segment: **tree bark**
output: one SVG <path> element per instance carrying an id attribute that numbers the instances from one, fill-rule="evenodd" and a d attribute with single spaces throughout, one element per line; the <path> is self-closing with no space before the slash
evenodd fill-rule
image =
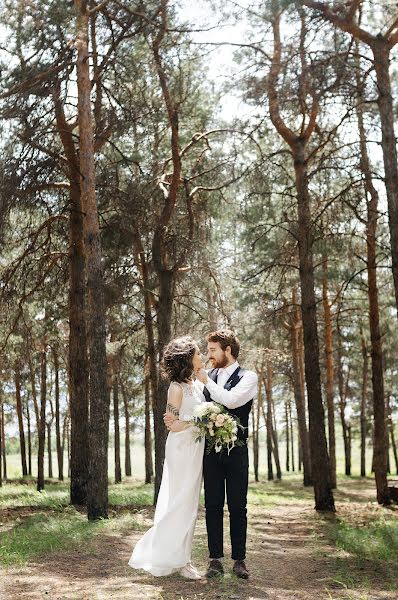
<path id="1" fill-rule="evenodd" d="M 376 239 L 378 215 L 378 193 L 373 184 L 371 168 L 367 149 L 366 136 L 363 115 L 363 83 L 357 71 L 357 84 L 359 92 L 359 101 L 357 105 L 357 115 L 360 145 L 360 166 L 363 174 L 367 208 L 366 236 L 367 248 L 368 298 L 369 308 L 369 325 L 371 341 L 371 359 L 374 421 L 374 466 L 377 495 L 377 499 L 380 504 L 390 504 L 390 497 L 387 480 L 388 464 L 388 433 L 386 427 L 386 416 L 384 392 L 383 355 L 380 325 L 377 276 Z M 380 66 L 375 54 L 375 66 L 378 80 L 383 79 L 383 89 L 379 89 L 379 97 L 380 113 L 391 103 L 391 113 L 389 117 L 393 118 L 392 105 L 392 97 L 389 102 L 384 96 L 388 92 L 391 96 L 391 86 L 384 79 L 380 71 Z M 396 195 L 397 208 L 396 235 L 398 251 L 398 190 L 394 190 L 394 196 Z M 394 138 L 389 146 L 396 163 L 397 158 Z M 391 179 L 387 172 L 385 181 L 388 195 L 391 184 Z M 394 185 L 398 184 L 398 177 L 393 179 Z M 398 262 L 396 284 L 398 289 Z M 387 75 L 388 73 L 388 53 L 387 55 Z M 390 125 L 393 133 L 393 120 Z M 385 136 L 384 132 L 383 139 L 386 144 Z M 394 272 L 394 258 L 393 260 L 393 274 Z"/>
<path id="2" fill-rule="evenodd" d="M 128 478 L 132 475 L 131 460 L 130 434 L 130 414 L 129 409 L 128 398 L 123 384 L 121 380 L 120 385 L 124 407 L 125 423 L 125 473 Z"/>
<path id="3" fill-rule="evenodd" d="M 288 406 L 289 414 L 290 428 L 291 448 L 291 455 L 292 471 L 295 472 L 295 464 L 294 443 L 294 432 L 292 414 L 292 410 L 291 401 L 289 397 Z"/>
<path id="4" fill-rule="evenodd" d="M 361 342 L 363 366 L 362 367 L 362 382 L 361 397 L 360 420 L 360 434 L 361 438 L 360 453 L 360 467 L 361 477 L 366 477 L 366 440 L 368 431 L 367 410 L 368 380 L 368 352 L 366 339 L 362 330 L 361 331 Z"/>
<path id="5" fill-rule="evenodd" d="M 29 397 L 27 394 L 26 403 L 26 415 L 27 423 L 28 445 L 28 472 L 29 476 L 32 476 L 32 439 L 31 422 L 29 402 Z"/>
<path id="6" fill-rule="evenodd" d="M 337 372 L 339 395 L 339 408 L 342 430 L 344 447 L 345 461 L 345 472 L 346 476 L 351 476 L 351 447 L 349 433 L 349 428 L 346 419 L 346 413 L 348 387 L 349 373 L 347 376 L 346 380 L 344 379 L 342 349 L 342 335 L 338 326 L 337 367 Z"/>
<path id="7" fill-rule="evenodd" d="M 27 465 L 26 458 L 26 453 L 25 438 L 23 420 L 23 412 L 21 396 L 21 384 L 20 367 L 19 363 L 16 363 L 14 368 L 15 376 L 15 386 L 16 406 L 18 422 L 19 433 L 20 447 L 20 451 L 22 471 L 22 476 L 24 477 L 28 475 Z"/>
<path id="8" fill-rule="evenodd" d="M 54 89 L 54 102 L 57 127 L 68 164 L 67 174 L 70 184 L 69 200 L 70 204 L 69 217 L 69 249 L 68 254 L 69 276 L 68 308 L 69 318 L 68 375 L 70 421 L 70 452 L 68 452 L 68 475 L 70 475 L 70 488 L 71 504 L 78 505 L 85 505 L 87 501 L 87 490 L 89 447 L 89 432 L 88 423 L 89 407 L 88 392 L 89 388 L 88 373 L 87 334 L 85 315 L 86 300 L 85 295 L 86 284 L 85 279 L 85 258 L 83 224 L 83 210 L 81 200 L 79 160 L 74 141 L 74 135 L 66 118 L 60 96 L 61 92 L 61 82 L 56 82 Z"/>
<path id="9" fill-rule="evenodd" d="M 253 405 L 252 410 L 252 430 L 253 432 L 252 437 L 253 459 L 253 466 L 256 483 L 259 481 L 259 407 L 261 403 L 261 377 L 259 377 L 258 384 L 258 393 L 257 398 Z"/>
<path id="10" fill-rule="evenodd" d="M 59 375 L 59 362 L 58 353 L 56 348 L 52 348 L 53 355 L 55 378 L 55 414 L 56 436 L 57 457 L 58 469 L 58 480 L 63 482 L 63 447 L 61 437 L 60 403 Z"/>
<path id="11" fill-rule="evenodd" d="M 3 405 L 2 398 L 2 388 L 0 384 L 0 487 L 2 487 L 3 478 L 2 473 L 2 453 L 4 440 L 3 439 L 3 431 L 2 433 L 3 428 L 3 424 L 2 409 Z"/>
<path id="12" fill-rule="evenodd" d="M 150 415 L 151 395 L 150 380 L 150 376 L 145 367 L 144 383 L 145 387 L 145 484 L 151 483 L 153 476 L 152 442 L 151 432 Z M 146 364 L 150 364 L 149 358 Z"/>
<path id="13" fill-rule="evenodd" d="M 289 145 L 293 158 L 297 199 L 299 267 L 301 290 L 301 301 L 304 341 L 305 373 L 309 413 L 309 424 L 312 471 L 316 510 L 325 511 L 334 511 L 335 507 L 330 478 L 330 468 L 325 429 L 325 420 L 322 396 L 319 357 L 319 346 L 317 322 L 312 240 L 314 236 L 311 214 L 308 175 L 308 161 L 306 155 L 307 144 L 316 126 L 319 107 L 319 100 L 314 94 L 306 125 L 304 116 L 300 135 L 295 134 L 284 122 L 280 113 L 278 90 L 278 80 L 281 69 L 280 8 L 277 1 L 273 0 L 272 5 L 273 12 L 272 21 L 274 48 L 268 82 L 269 107 L 271 120 L 278 133 Z M 309 91 L 306 79 L 311 71 L 304 63 L 300 79 L 300 86 Z M 305 42 L 305 24 L 302 20 L 301 44 L 303 57 Z"/>
<path id="14" fill-rule="evenodd" d="M 120 447 L 120 438 L 119 415 L 119 391 L 118 378 L 117 373 L 114 377 L 113 388 L 113 395 L 114 429 L 114 439 L 115 475 L 115 483 L 121 483 L 122 479 L 121 472 Z"/>
<path id="15" fill-rule="evenodd" d="M 51 422 L 47 422 L 46 424 L 47 428 L 47 443 L 48 465 L 48 476 L 51 480 L 53 477 L 52 454 L 52 450 L 51 446 L 52 442 L 51 437 Z"/>
<path id="16" fill-rule="evenodd" d="M 322 295 L 324 315 L 324 339 L 325 351 L 326 373 L 326 399 L 328 419 L 328 446 L 330 465 L 330 477 L 331 485 L 333 489 L 337 487 L 336 461 L 336 446 L 335 423 L 334 396 L 334 377 L 333 344 L 333 332 L 331 308 L 328 295 L 328 265 L 327 256 L 324 255 L 322 261 L 323 267 L 322 290 Z"/>
<path id="17" fill-rule="evenodd" d="M 108 454 L 109 408 L 110 396 L 107 375 L 106 336 L 101 246 L 98 211 L 95 187 L 95 170 L 93 116 L 91 102 L 90 60 L 89 51 L 88 30 L 90 17 L 86 0 L 74 0 L 77 14 L 77 34 L 76 38 L 77 58 L 77 75 L 79 142 L 80 190 L 82 211 L 84 215 L 83 226 L 87 288 L 86 318 L 89 359 L 89 402 L 90 406 L 89 419 L 89 475 L 87 497 L 87 510 L 89 519 L 107 518 L 108 500 Z"/>
<path id="18" fill-rule="evenodd" d="M 285 424 L 286 446 L 286 472 L 290 472 L 290 432 L 289 417 L 287 400 L 285 400 Z"/>
<path id="19" fill-rule="evenodd" d="M 293 288 L 292 293 L 293 315 L 290 327 L 290 341 L 292 354 L 293 380 L 294 395 L 296 407 L 300 442 L 299 447 L 299 463 L 303 462 L 303 480 L 304 486 L 312 486 L 310 449 L 306 418 L 304 382 L 301 374 L 302 356 L 301 344 L 302 334 L 302 321 L 300 315 L 300 308 L 297 304 L 297 296 L 296 289 Z"/>
<path id="20" fill-rule="evenodd" d="M 47 357 L 45 349 L 40 353 L 41 359 L 41 376 L 40 399 L 40 414 L 38 436 L 38 467 L 37 486 L 37 490 L 40 491 L 44 489 L 44 464 L 45 442 L 46 414 L 47 386 Z"/>
<path id="21" fill-rule="evenodd" d="M 2 460 L 3 466 L 3 478 L 5 482 L 7 479 L 7 468 L 6 449 L 5 426 L 4 404 L 5 403 L 1 402 L 1 427 L 2 447 L 2 451 L 0 456 L 0 460 Z"/>

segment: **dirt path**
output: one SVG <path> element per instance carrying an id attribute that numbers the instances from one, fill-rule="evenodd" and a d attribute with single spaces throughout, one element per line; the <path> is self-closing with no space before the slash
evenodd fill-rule
<path id="1" fill-rule="evenodd" d="M 232 560 L 225 558 L 226 577 L 220 582 L 187 582 L 176 575 L 164 578 L 157 578 L 131 569 L 127 565 L 133 546 L 142 533 L 137 531 L 118 535 L 101 535 L 74 551 L 53 553 L 22 568 L 0 570 L 0 600 L 128 600 L 258 600 L 262 599 L 275 600 L 397 600 L 397 594 L 383 591 L 376 578 L 364 593 L 349 592 L 336 581 L 336 575 L 333 571 L 335 549 L 327 545 L 320 532 L 322 518 L 312 510 L 312 502 L 294 505 L 269 508 L 258 506 L 251 507 L 249 516 L 248 549 L 247 563 L 252 575 L 249 582 L 237 580 L 230 572 Z M 205 571 L 207 558 L 203 509 L 200 514 L 195 534 L 193 561 L 201 571 Z M 146 524 L 150 525 L 153 512 L 146 508 L 142 513 Z"/>

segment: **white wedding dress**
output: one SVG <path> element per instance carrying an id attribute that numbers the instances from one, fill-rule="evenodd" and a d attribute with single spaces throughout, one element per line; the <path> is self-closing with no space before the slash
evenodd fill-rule
<path id="1" fill-rule="evenodd" d="M 193 426 L 189 426 L 181 432 L 169 432 L 166 442 L 164 468 L 154 518 L 154 525 L 140 539 L 136 545 L 128 564 L 134 569 L 143 569 L 155 576 L 169 575 L 190 563 L 193 537 L 197 516 L 202 478 L 202 468 L 204 448 L 204 438 L 199 442 L 195 442 L 196 437 Z M 192 416 L 194 407 L 205 400 L 203 395 L 195 385 L 182 382 L 183 397 L 180 409 L 180 420 Z"/>

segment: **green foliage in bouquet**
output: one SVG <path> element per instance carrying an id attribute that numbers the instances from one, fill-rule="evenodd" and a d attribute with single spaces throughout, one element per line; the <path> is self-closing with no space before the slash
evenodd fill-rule
<path id="1" fill-rule="evenodd" d="M 204 436 L 207 442 L 207 448 L 206 452 L 210 453 L 213 449 L 217 452 L 221 452 L 226 449 L 229 453 L 236 446 L 241 446 L 245 445 L 243 441 L 238 439 L 238 432 L 239 428 L 243 430 L 245 428 L 240 424 L 239 419 L 229 414 L 223 406 L 214 402 L 207 402 L 199 405 L 194 409 L 194 421 L 196 430 L 198 435 L 195 441 L 200 441 Z"/>

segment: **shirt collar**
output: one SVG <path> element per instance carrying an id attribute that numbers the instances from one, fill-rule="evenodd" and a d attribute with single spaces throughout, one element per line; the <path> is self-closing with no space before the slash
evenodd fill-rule
<path id="1" fill-rule="evenodd" d="M 235 362 L 231 364 L 224 368 L 220 368 L 219 370 L 219 374 L 221 370 L 222 371 L 225 372 L 228 376 L 232 375 L 233 371 L 234 373 L 236 369 L 239 368 L 239 364 L 238 361 L 235 361 Z"/>

